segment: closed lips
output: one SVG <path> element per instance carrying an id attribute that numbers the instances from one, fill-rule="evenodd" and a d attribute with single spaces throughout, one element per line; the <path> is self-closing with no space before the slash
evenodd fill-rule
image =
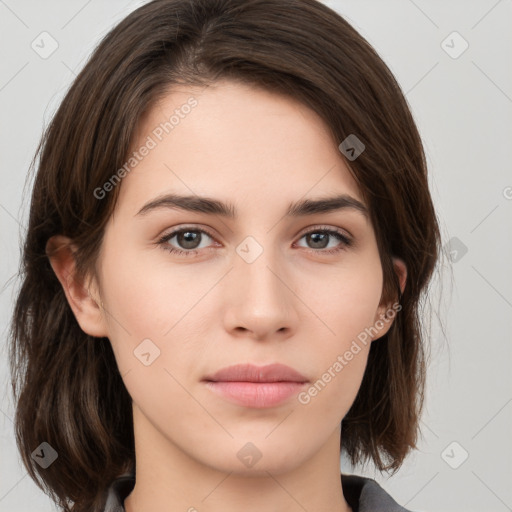
<path id="1" fill-rule="evenodd" d="M 249 364 L 237 364 L 222 369 L 210 376 L 205 377 L 203 380 L 213 382 L 250 382 L 254 383 L 291 382 L 303 383 L 309 381 L 306 377 L 294 369 L 286 365 L 276 363 L 264 366 L 257 366 Z"/>

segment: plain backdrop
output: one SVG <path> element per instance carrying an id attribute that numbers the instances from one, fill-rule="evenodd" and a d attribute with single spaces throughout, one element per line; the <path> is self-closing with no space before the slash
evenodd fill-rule
<path id="1" fill-rule="evenodd" d="M 375 478 L 399 503 L 415 511 L 488 512 L 512 510 L 512 379 L 511 374 L 512 286 L 512 128 L 512 0 L 431 0 L 341 0 L 324 2 L 341 14 L 373 45 L 395 75 L 405 93 L 422 136 L 430 170 L 431 189 L 441 223 L 448 264 L 433 288 L 433 294 L 432 352 L 419 448 L 392 478 L 369 468 L 352 468 L 342 458 L 342 470 Z M 0 176 L 1 274 L 0 317 L 2 337 L 0 343 L 0 512 L 56 511 L 50 499 L 36 487 L 21 464 L 14 440 L 12 419 L 14 411 L 8 380 L 6 339 L 17 281 L 20 238 L 27 220 L 28 194 L 23 195 L 28 168 L 41 134 L 74 77 L 102 36 L 142 2 L 86 0 L 0 0 Z M 41 55 L 41 38 L 46 38 L 44 48 L 52 55 Z"/>

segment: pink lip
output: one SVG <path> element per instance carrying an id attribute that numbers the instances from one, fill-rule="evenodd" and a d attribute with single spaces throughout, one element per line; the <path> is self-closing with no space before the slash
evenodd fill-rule
<path id="1" fill-rule="evenodd" d="M 299 392 L 308 381 L 305 377 L 295 370 L 285 365 L 279 364 L 273 364 L 260 367 L 248 364 L 232 366 L 222 369 L 214 374 L 203 379 L 210 390 L 233 402 L 245 406 L 257 408 L 262 408 L 274 406 L 284 401 L 291 396 Z"/>

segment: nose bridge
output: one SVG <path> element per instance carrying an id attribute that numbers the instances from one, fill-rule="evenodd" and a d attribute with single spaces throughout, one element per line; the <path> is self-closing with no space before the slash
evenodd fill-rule
<path id="1" fill-rule="evenodd" d="M 285 284 L 288 279 L 284 272 L 278 248 L 272 242 L 272 235 L 267 235 L 262 243 L 252 236 L 248 236 L 237 246 L 231 282 L 237 289 L 231 294 L 232 300 L 229 306 L 231 311 L 230 317 L 235 327 L 243 327 L 256 333 L 260 336 L 274 332 L 282 328 L 290 327 L 293 320 L 293 295 Z M 263 235 L 258 238 L 262 240 Z"/>
<path id="2" fill-rule="evenodd" d="M 282 267 L 277 248 L 272 245 L 271 236 L 267 236 L 262 244 L 255 237 L 249 236 L 236 247 L 237 257 L 235 266 L 236 274 L 236 279 L 245 284 L 250 298 L 261 299 L 265 301 L 271 301 L 276 300 L 280 297 L 279 303 L 287 302 L 283 288 L 285 288 L 282 282 L 275 274 L 279 274 Z"/>

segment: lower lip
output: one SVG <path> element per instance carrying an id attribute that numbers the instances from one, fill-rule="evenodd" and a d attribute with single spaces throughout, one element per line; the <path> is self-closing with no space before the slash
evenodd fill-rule
<path id="1" fill-rule="evenodd" d="M 265 382 L 261 383 L 236 381 L 236 382 L 225 381 L 217 382 L 208 381 L 206 384 L 209 389 L 227 399 L 240 405 L 256 408 L 263 408 L 275 406 L 283 402 L 292 396 L 299 393 L 306 383 L 292 382 L 288 381 L 284 382 Z"/>

